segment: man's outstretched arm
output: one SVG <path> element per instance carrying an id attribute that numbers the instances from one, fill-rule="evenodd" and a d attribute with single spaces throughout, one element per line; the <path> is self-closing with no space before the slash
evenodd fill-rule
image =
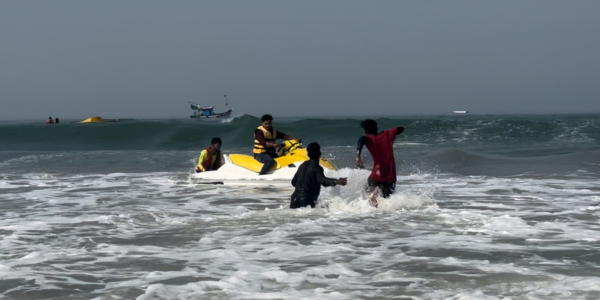
<path id="1" fill-rule="evenodd" d="M 404 130 L 404 127 L 396 127 L 396 135 L 397 135 L 401 134 Z"/>
<path id="2" fill-rule="evenodd" d="M 316 178 L 319 184 L 326 187 L 329 186 L 343 185 L 344 187 L 347 183 L 347 178 L 343 177 L 339 178 L 338 179 L 325 177 L 324 173 L 324 169 L 322 167 L 318 166 L 314 172 L 316 173 Z"/>

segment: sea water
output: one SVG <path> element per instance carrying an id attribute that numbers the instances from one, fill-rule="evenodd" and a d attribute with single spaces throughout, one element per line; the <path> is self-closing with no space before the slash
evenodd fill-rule
<path id="1" fill-rule="evenodd" d="M 355 168 L 356 142 L 361 135 L 360 118 L 276 118 L 274 126 L 285 133 L 302 138 L 304 144 L 320 142 L 324 156 L 339 168 L 330 177 L 348 177 L 348 186 L 323 188 L 317 208 L 288 209 L 292 185 L 233 186 L 196 184 L 190 177 L 201 150 L 216 136 L 223 138 L 223 153 L 251 153 L 253 131 L 261 122 L 254 116 L 244 115 L 220 121 L 184 120 L 124 120 L 115 123 L 79 124 L 62 120 L 61 124 L 43 124 L 43 120 L 0 122 L 0 298 L 11 299 L 502 299 L 600 299 L 600 115 L 500 116 L 448 115 L 377 118 L 380 130 L 402 125 L 406 131 L 397 137 L 394 146 L 398 175 L 397 191 L 388 199 L 380 199 L 378 209 L 369 207 L 364 189 L 369 171 Z M 366 148 L 362 156 L 368 169 L 373 164 Z"/>

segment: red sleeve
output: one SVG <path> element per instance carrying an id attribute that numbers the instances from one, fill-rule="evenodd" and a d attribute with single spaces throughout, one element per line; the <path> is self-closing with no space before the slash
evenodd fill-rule
<path id="1" fill-rule="evenodd" d="M 397 128 L 394 127 L 394 128 L 389 129 L 384 131 L 384 133 L 388 139 L 395 140 L 397 133 Z"/>
<path id="2" fill-rule="evenodd" d="M 261 145 L 266 147 L 266 140 L 265 140 L 263 131 L 259 130 L 256 130 L 255 133 L 255 139 L 258 140 Z"/>

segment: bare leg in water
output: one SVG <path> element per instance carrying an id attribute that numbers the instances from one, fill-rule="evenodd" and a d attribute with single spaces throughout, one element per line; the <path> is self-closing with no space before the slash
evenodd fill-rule
<path id="1" fill-rule="evenodd" d="M 377 197 L 380 191 L 379 187 L 375 187 L 371 193 L 368 198 L 369 204 L 373 207 L 377 208 L 378 206 Z"/>

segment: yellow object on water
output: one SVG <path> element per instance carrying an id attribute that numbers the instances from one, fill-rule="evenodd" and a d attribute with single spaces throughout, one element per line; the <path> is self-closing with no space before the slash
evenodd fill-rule
<path id="1" fill-rule="evenodd" d="M 233 163 L 237 165 L 258 173 L 261 169 L 263 164 L 254 159 L 254 157 L 252 156 L 240 154 L 230 154 L 229 157 Z M 275 163 L 273 168 L 271 169 L 278 169 L 281 167 L 276 163 Z"/>
<path id="2" fill-rule="evenodd" d="M 109 122 L 116 122 L 119 120 L 115 119 L 102 119 L 101 117 L 97 116 L 93 117 L 91 117 L 82 121 L 78 122 L 79 123 L 92 123 Z"/>
<path id="3" fill-rule="evenodd" d="M 297 144 L 291 144 L 289 140 L 284 143 L 284 149 L 290 152 L 280 157 L 275 158 L 275 162 L 276 162 L 270 170 L 276 170 L 287 166 L 293 163 L 297 168 L 303 162 L 309 160 L 307 152 L 305 148 L 298 148 Z M 237 165 L 258 173 L 262 168 L 263 164 L 257 161 L 253 156 L 240 154 L 230 154 L 229 157 L 233 163 Z M 320 158 L 319 163 L 322 167 L 332 170 L 336 170 L 335 166 L 331 162 L 324 158 Z"/>
<path id="4" fill-rule="evenodd" d="M 337 169 L 330 161 L 326 159 L 321 157 L 319 161 L 319 163 L 321 166 L 326 168 L 330 170 L 337 170 Z"/>

